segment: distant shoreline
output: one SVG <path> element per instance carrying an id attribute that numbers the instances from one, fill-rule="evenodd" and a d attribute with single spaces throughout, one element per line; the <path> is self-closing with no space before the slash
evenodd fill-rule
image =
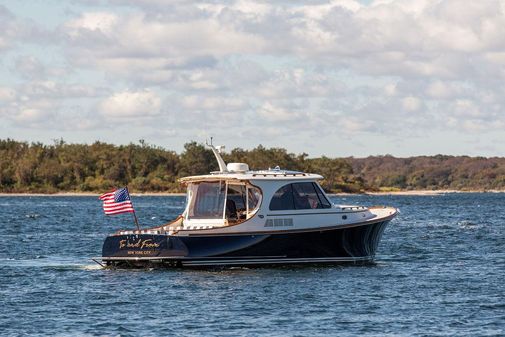
<path id="1" fill-rule="evenodd" d="M 211 149 L 194 141 L 185 144 L 183 152 L 179 154 L 171 150 L 141 142 L 137 144 L 117 145 L 97 141 L 92 144 L 76 144 L 66 143 L 61 139 L 52 145 L 45 145 L 39 142 L 21 142 L 10 139 L 0 140 L 0 152 L 2 156 L 0 195 L 60 195 L 71 196 L 96 195 L 113 186 L 123 186 L 127 181 L 132 192 L 147 191 L 137 195 L 172 195 L 174 191 L 183 192 L 180 186 L 180 178 L 213 172 L 218 168 Z M 354 194 L 359 191 L 367 195 L 427 195 L 464 192 L 505 191 L 503 172 L 505 157 L 479 157 L 440 155 L 426 155 L 398 158 L 388 155 L 369 156 L 365 158 L 343 157 L 331 158 L 324 155 L 317 157 L 292 153 L 281 147 L 268 148 L 260 145 L 250 150 L 236 148 L 224 154 L 224 159 L 229 163 L 247 161 L 251 170 L 275 166 L 301 172 L 314 172 L 326 177 L 320 184 L 328 191 L 340 191 Z M 156 191 L 165 191 L 171 193 L 160 193 Z"/>
<path id="2" fill-rule="evenodd" d="M 361 193 L 327 193 L 330 195 L 340 196 L 344 196 L 349 195 L 349 196 L 356 195 L 369 195 L 380 196 L 387 195 L 410 196 L 431 196 L 447 194 L 464 193 L 505 193 L 505 190 L 452 190 L 407 190 L 403 191 L 368 191 Z"/>
<path id="3" fill-rule="evenodd" d="M 357 193 L 357 195 L 404 195 L 406 196 L 410 195 L 415 196 L 424 196 L 437 195 L 457 193 L 505 193 L 505 190 L 408 190 L 404 191 L 387 191 L 375 192 L 373 191 L 361 193 Z M 335 193 L 334 195 L 356 195 L 351 193 Z"/>
<path id="4" fill-rule="evenodd" d="M 102 193 L 82 192 L 59 192 L 55 193 L 0 193 L 0 197 L 15 196 L 57 196 L 55 197 L 62 196 L 68 196 L 72 197 L 85 196 L 94 196 L 99 197 Z M 185 193 L 177 193 L 159 192 L 161 193 L 153 192 L 148 192 L 144 193 L 130 193 L 130 195 L 135 196 L 185 196 Z"/>
<path id="5" fill-rule="evenodd" d="M 361 193 L 328 193 L 329 195 L 336 196 L 370 195 L 377 196 L 389 195 L 408 196 L 430 196 L 447 194 L 458 193 L 505 193 L 505 190 L 471 190 L 467 191 L 455 190 L 410 190 L 406 191 L 380 191 L 382 192 L 369 191 Z M 49 196 L 59 197 L 63 196 L 72 197 L 93 196 L 98 197 L 101 193 L 83 192 L 59 192 L 55 193 L 0 193 L 0 197 L 21 197 L 23 196 L 28 197 Z M 148 192 L 144 193 L 131 193 L 132 196 L 185 196 L 185 193 L 155 192 Z"/>

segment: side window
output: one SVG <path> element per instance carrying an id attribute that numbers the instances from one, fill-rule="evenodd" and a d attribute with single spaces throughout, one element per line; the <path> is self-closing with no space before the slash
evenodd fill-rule
<path id="1" fill-rule="evenodd" d="M 321 203 L 323 209 L 324 208 L 331 208 L 331 204 L 327 199 L 323 193 L 321 188 L 318 184 L 314 183 L 313 184 L 315 189 Z"/>
<path id="2" fill-rule="evenodd" d="M 228 187 L 227 198 L 227 202 L 234 204 L 237 210 L 244 210 L 246 209 L 245 200 L 245 186 L 241 185 L 235 185 L 229 184 Z"/>
<path id="3" fill-rule="evenodd" d="M 312 209 L 331 208 L 331 203 L 328 201 L 319 187 L 316 183 L 308 182 L 303 182 L 301 183 L 294 183 L 286 185 L 276 191 L 270 203 L 269 210 L 282 210 L 305 209 Z"/>
<path id="4" fill-rule="evenodd" d="M 290 210 L 294 209 L 293 193 L 291 184 L 279 188 L 280 189 L 276 191 L 270 203 L 269 208 L 271 210 Z"/>
<path id="5" fill-rule="evenodd" d="M 259 208 L 259 203 L 261 199 L 261 194 L 259 189 L 255 187 L 250 186 L 249 185 L 247 189 L 248 197 L 248 206 L 249 212 L 253 212 L 258 206 Z"/>
<path id="6" fill-rule="evenodd" d="M 315 189 L 311 182 L 305 182 L 303 183 L 293 183 L 294 201 L 296 209 L 312 209 L 323 208 L 320 201 Z"/>

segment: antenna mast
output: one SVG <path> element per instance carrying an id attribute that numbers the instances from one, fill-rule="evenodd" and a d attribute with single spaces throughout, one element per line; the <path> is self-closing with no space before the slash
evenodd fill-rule
<path id="1" fill-rule="evenodd" d="M 226 165 L 220 154 L 220 151 L 224 149 L 224 146 L 220 146 L 216 147 L 213 145 L 213 137 L 210 137 L 211 140 L 209 145 L 206 139 L 206 145 L 211 148 L 211 149 L 215 156 L 219 166 L 220 172 L 228 172 Z"/>

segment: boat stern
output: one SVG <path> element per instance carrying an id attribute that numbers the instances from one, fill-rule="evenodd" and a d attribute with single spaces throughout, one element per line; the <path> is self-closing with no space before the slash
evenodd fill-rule
<path id="1" fill-rule="evenodd" d="M 106 266 L 121 266 L 125 265 L 134 266 L 145 266 L 147 261 L 152 262 L 160 261 L 167 262 L 172 262 L 176 264 L 180 259 L 188 254 L 186 246 L 178 238 L 170 236 L 166 234 L 114 234 L 107 237 L 104 242 L 102 249 L 102 260 Z"/>

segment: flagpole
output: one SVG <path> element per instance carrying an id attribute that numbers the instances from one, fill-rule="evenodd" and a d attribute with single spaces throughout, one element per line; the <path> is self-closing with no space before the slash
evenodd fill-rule
<path id="1" fill-rule="evenodd" d="M 135 211 L 133 207 L 133 202 L 132 205 L 133 212 L 132 212 L 136 226 L 139 231 L 140 231 L 140 227 L 138 221 Z M 130 199 L 131 202 L 131 197 L 129 193 L 128 187 L 126 185 L 126 189 L 128 193 L 128 195 Z"/>
<path id="2" fill-rule="evenodd" d="M 140 231 L 140 227 L 138 221 L 135 211 L 133 211 L 133 214 L 132 212 L 134 219 L 135 223 L 138 230 Z"/>

